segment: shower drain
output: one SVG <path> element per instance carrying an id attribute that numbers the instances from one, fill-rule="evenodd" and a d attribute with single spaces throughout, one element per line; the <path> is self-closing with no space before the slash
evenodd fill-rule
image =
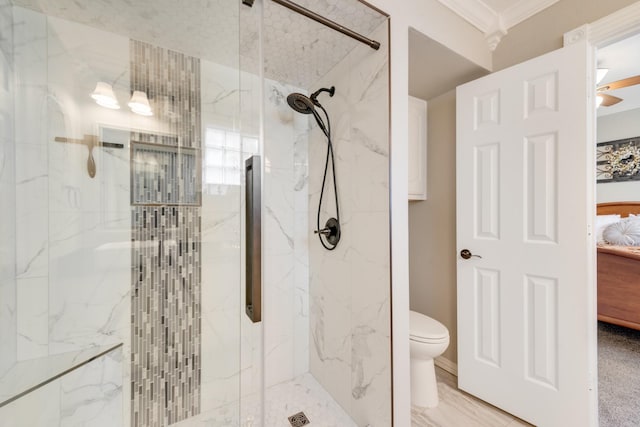
<path id="1" fill-rule="evenodd" d="M 304 413 L 305 412 L 300 412 L 288 417 L 288 419 L 292 427 L 299 427 L 304 426 L 310 424 L 309 420 Z"/>

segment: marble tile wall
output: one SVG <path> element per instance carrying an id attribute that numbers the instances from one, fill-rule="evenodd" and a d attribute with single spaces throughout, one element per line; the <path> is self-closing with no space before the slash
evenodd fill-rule
<path id="1" fill-rule="evenodd" d="M 12 160 L 15 156 L 14 129 L 13 123 L 14 111 L 14 93 L 15 89 L 13 85 L 14 74 L 13 53 L 13 19 L 11 3 L 7 0 L 0 0 L 0 32 L 3 36 L 0 40 L 0 196 L 3 206 L 15 206 L 15 164 Z M 3 344 L 0 353 L 0 377 L 16 361 L 17 353 L 16 279 L 15 268 L 15 255 L 16 243 L 15 226 L 16 214 L 14 209 L 0 209 L 0 268 L 0 340 Z"/>
<path id="2" fill-rule="evenodd" d="M 383 48 L 376 52 L 363 45 L 355 49 L 340 63 L 318 81 L 314 88 L 336 86 L 336 94 L 332 99 L 322 95 L 319 99 L 331 115 L 339 198 L 341 205 L 342 239 L 334 252 L 323 249 L 315 236 L 309 234 L 310 256 L 310 371 L 358 425 L 391 425 L 391 391 L 389 196 L 389 67 L 387 51 L 387 24 L 383 23 L 370 37 L 381 41 Z M 321 132 L 315 126 L 310 139 L 309 156 L 310 206 L 317 206 L 327 144 Z M 324 217 L 334 210 L 330 198 L 326 198 Z M 315 223 L 314 212 L 308 216 Z"/>
<path id="3" fill-rule="evenodd" d="M 201 209 L 190 197 L 200 192 L 201 170 L 192 166 L 180 170 L 181 161 L 166 163 L 167 168 L 157 170 L 156 177 L 150 180 L 148 174 L 134 172 L 131 176 L 133 188 L 138 188 L 143 196 L 133 208 L 131 219 L 132 237 L 131 310 L 132 330 L 131 385 L 132 391 L 131 426 L 166 426 L 200 413 L 201 357 Z M 131 131 L 131 140 L 144 143 L 148 154 L 159 158 L 172 151 L 177 155 L 182 147 L 198 150 L 202 148 L 200 59 L 140 41 L 131 40 L 130 47 L 131 90 L 144 91 L 150 99 L 151 107 L 157 120 L 165 125 L 167 137 L 156 138 L 153 134 L 137 131 Z M 180 192 L 177 197 L 161 193 L 173 190 Z M 188 150 L 188 155 L 193 155 L 195 150 Z M 169 184 L 159 186 L 160 181 Z"/>
<path id="4" fill-rule="evenodd" d="M 123 417 L 123 379 L 122 370 L 125 360 L 122 347 L 120 347 L 78 368 L 18 399 L 0 408 L 0 427 L 14 427 L 19 426 L 40 427 L 89 425 L 93 427 L 114 427 Z"/>

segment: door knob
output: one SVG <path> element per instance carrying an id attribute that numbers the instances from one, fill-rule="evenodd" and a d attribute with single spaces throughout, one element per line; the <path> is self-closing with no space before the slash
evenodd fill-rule
<path id="1" fill-rule="evenodd" d="M 467 249 L 463 249 L 462 251 L 461 249 L 460 255 L 464 260 L 469 259 L 472 257 L 482 258 L 482 256 L 473 254 Z"/>

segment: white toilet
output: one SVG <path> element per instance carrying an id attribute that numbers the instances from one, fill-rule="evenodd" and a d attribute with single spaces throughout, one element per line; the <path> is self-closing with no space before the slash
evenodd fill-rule
<path id="1" fill-rule="evenodd" d="M 447 328 L 439 322 L 418 312 L 410 311 L 410 340 L 411 376 L 411 401 L 413 405 L 430 408 L 438 406 L 438 394 L 435 374 L 434 359 L 442 354 L 447 348 L 449 344 L 449 333 Z"/>

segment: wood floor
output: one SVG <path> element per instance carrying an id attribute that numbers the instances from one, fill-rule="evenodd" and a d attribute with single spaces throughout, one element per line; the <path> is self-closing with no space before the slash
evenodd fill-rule
<path id="1" fill-rule="evenodd" d="M 436 372 L 440 402 L 436 408 L 428 409 L 412 406 L 412 427 L 518 427 L 531 425 L 480 400 L 457 389 L 457 377 L 437 367 Z"/>

